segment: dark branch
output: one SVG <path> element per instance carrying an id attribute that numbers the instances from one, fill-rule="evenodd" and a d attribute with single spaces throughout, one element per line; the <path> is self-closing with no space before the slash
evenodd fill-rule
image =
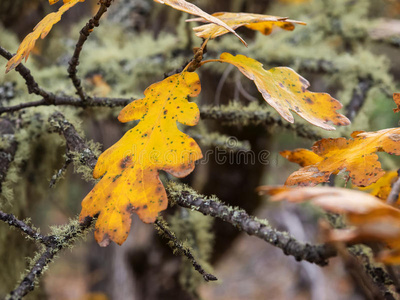
<path id="1" fill-rule="evenodd" d="M 346 108 L 346 116 L 352 121 L 358 113 L 362 107 L 365 101 L 368 92 L 372 86 L 372 81 L 370 80 L 365 79 L 361 79 L 358 84 L 354 89 L 353 93 L 352 98 Z"/>
<path id="2" fill-rule="evenodd" d="M 32 268 L 19 285 L 14 291 L 10 292 L 9 297 L 6 299 L 15 300 L 20 299 L 34 289 L 36 280 L 41 276 L 43 272 L 46 267 L 59 252 L 63 249 L 67 247 L 73 242 L 74 238 L 83 233 L 92 225 L 94 218 L 86 218 L 83 222 L 78 225 L 72 224 L 66 228 L 61 236 L 57 236 L 57 239 L 53 236 L 46 237 L 49 243 L 46 247 L 44 252 L 41 255 L 34 263 Z"/>
<path id="3" fill-rule="evenodd" d="M 89 20 L 87 24 L 82 28 L 80 32 L 80 36 L 75 48 L 73 55 L 69 62 L 69 66 L 68 71 L 70 77 L 77 91 L 77 93 L 82 101 L 86 101 L 86 96 L 81 85 L 81 81 L 77 75 L 77 67 L 79 64 L 79 58 L 84 44 L 95 27 L 99 27 L 99 21 L 102 16 L 107 10 L 111 4 L 112 0 L 100 0 L 100 7 L 95 16 Z"/>
<path id="4" fill-rule="evenodd" d="M 327 264 L 327 259 L 336 255 L 336 251 L 331 245 L 312 245 L 300 242 L 286 233 L 278 231 L 265 222 L 258 220 L 254 217 L 249 215 L 243 210 L 233 208 L 215 199 L 208 199 L 202 195 L 198 195 L 195 191 L 188 187 L 181 189 L 174 189 L 171 184 L 167 188 L 170 198 L 174 202 L 183 207 L 196 210 L 206 215 L 219 218 L 231 224 L 240 230 L 264 240 L 274 246 L 282 249 L 285 254 L 293 256 L 299 261 L 303 260 L 323 266 Z"/>
<path id="5" fill-rule="evenodd" d="M 88 146 L 82 137 L 80 137 L 75 128 L 71 123 L 67 121 L 63 115 L 59 111 L 50 116 L 49 121 L 53 126 L 54 130 L 58 132 L 63 135 L 66 141 L 67 152 L 77 152 L 81 154 L 80 159 L 81 163 L 93 169 L 96 166 L 97 158 Z"/>
<path id="6" fill-rule="evenodd" d="M 18 219 L 12 214 L 8 214 L 1 211 L 0 212 L 0 220 L 6 223 L 10 226 L 11 226 L 15 227 L 19 229 L 24 233 L 33 239 L 42 243 L 46 245 L 48 244 L 48 238 L 47 238 L 39 233 L 31 227 L 24 222 Z"/>
<path id="7" fill-rule="evenodd" d="M 51 102 L 52 98 L 54 95 L 50 93 L 39 87 L 38 83 L 36 82 L 34 78 L 31 74 L 30 70 L 21 63 L 14 69 L 25 79 L 29 94 L 35 94 L 41 96 L 49 102 Z M 0 55 L 7 59 L 7 60 L 12 59 L 13 55 L 5 49 L 0 46 Z"/>
<path id="8" fill-rule="evenodd" d="M 219 279 L 213 275 L 205 272 L 205 271 L 202 267 L 196 260 L 189 249 L 183 245 L 179 241 L 173 232 L 170 231 L 161 219 L 157 219 L 155 222 L 155 226 L 173 243 L 173 248 L 176 249 L 182 254 L 187 257 L 192 264 L 195 270 L 199 272 L 203 277 L 205 281 L 215 281 Z"/>
<path id="9" fill-rule="evenodd" d="M 63 105 L 79 107 L 121 107 L 125 106 L 134 100 L 131 98 L 100 98 L 102 97 L 87 98 L 84 104 L 79 98 L 67 96 L 54 96 L 51 102 L 44 98 L 41 100 L 31 102 L 23 103 L 14 106 L 4 107 L 0 107 L 0 114 L 13 112 L 18 111 L 25 108 L 34 107 L 55 105 L 56 106 Z"/>

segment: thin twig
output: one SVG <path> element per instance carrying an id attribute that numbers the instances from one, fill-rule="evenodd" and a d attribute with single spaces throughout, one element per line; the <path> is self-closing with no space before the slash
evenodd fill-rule
<path id="1" fill-rule="evenodd" d="M 174 233 L 167 228 L 159 218 L 155 222 L 155 226 L 159 228 L 168 239 L 173 243 L 175 248 L 177 249 L 184 255 L 189 259 L 196 271 L 197 271 L 201 274 L 205 281 L 215 281 L 219 279 L 213 275 L 205 272 L 205 271 L 202 267 L 196 260 L 189 249 L 184 246 L 177 238 Z"/>
<path id="2" fill-rule="evenodd" d="M 79 58 L 84 44 L 95 27 L 99 27 L 99 21 L 102 16 L 107 10 L 111 4 L 112 0 L 100 0 L 100 7 L 95 16 L 89 20 L 87 24 L 82 28 L 80 32 L 80 36 L 76 45 L 73 55 L 70 60 L 69 63 L 68 73 L 79 96 L 82 101 L 86 101 L 87 97 L 85 94 L 81 85 L 81 81 L 77 75 L 77 67 L 79 64 Z"/>
<path id="3" fill-rule="evenodd" d="M 70 158 L 67 153 L 67 158 L 66 158 L 62 167 L 58 170 L 56 174 L 53 175 L 51 179 L 49 184 L 49 188 L 53 188 L 58 181 L 59 181 L 62 176 L 66 171 L 68 167 L 68 165 L 72 162 L 71 158 Z"/>
<path id="4" fill-rule="evenodd" d="M 29 69 L 26 67 L 21 63 L 14 69 L 25 79 L 29 94 L 35 94 L 41 96 L 47 100 L 49 102 L 51 102 L 53 94 L 48 92 L 43 89 L 39 87 L 38 83 L 36 82 Z M 0 46 L 0 55 L 7 59 L 8 60 L 12 58 L 14 56 L 8 51 Z"/>
<path id="5" fill-rule="evenodd" d="M 16 218 L 13 214 L 9 214 L 5 213 L 2 211 L 0 211 L 0 220 L 6 223 L 10 226 L 12 226 L 19 229 L 24 233 L 33 239 L 42 243 L 46 245 L 48 245 L 48 241 L 49 239 L 42 235 L 34 229 L 24 222 Z"/>

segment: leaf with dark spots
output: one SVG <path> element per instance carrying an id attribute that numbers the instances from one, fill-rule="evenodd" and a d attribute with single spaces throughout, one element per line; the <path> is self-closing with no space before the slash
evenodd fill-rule
<path id="1" fill-rule="evenodd" d="M 243 26 L 252 30 L 258 31 L 265 35 L 268 35 L 272 33 L 273 29 L 278 28 L 285 30 L 291 31 L 295 29 L 295 24 L 303 25 L 307 24 L 300 21 L 290 20 L 285 17 L 280 17 L 267 15 L 247 13 L 216 12 L 212 16 L 220 20 L 233 29 L 236 29 Z M 203 25 L 193 28 L 195 32 L 196 36 L 206 39 L 208 38 L 213 39 L 229 32 L 227 29 L 212 23 Z M 195 18 L 187 20 L 187 22 L 192 21 L 205 22 L 209 21 L 204 18 Z"/>
<path id="2" fill-rule="evenodd" d="M 391 128 L 373 132 L 356 131 L 351 134 L 352 139 L 339 138 L 333 139 L 323 139 L 313 144 L 312 151 L 305 149 L 297 149 L 293 151 L 284 151 L 280 154 L 290 161 L 300 164 L 303 167 L 290 175 L 286 182 L 287 185 L 305 185 L 310 186 L 324 182 L 328 182 L 331 174 L 336 174 L 343 170 L 349 173 L 350 181 L 357 186 L 367 186 L 375 182 L 382 177 L 385 173 L 382 169 L 376 152 L 384 152 L 395 155 L 400 155 L 400 139 L 397 139 L 400 133 L 400 128 Z"/>
<path id="3" fill-rule="evenodd" d="M 222 53 L 218 61 L 232 64 L 238 68 L 245 76 L 254 81 L 257 88 L 267 103 L 271 105 L 286 121 L 293 123 L 294 118 L 290 111 L 294 111 L 301 117 L 312 124 L 327 130 L 336 130 L 330 123 L 337 125 L 347 125 L 351 122 L 344 116 L 336 111 L 342 107 L 341 103 L 326 93 L 314 93 L 307 90 L 309 85 L 308 81 L 299 75 L 292 69 L 285 67 L 279 67 L 268 70 L 263 69 L 263 65 L 259 62 L 243 55 L 238 55 L 234 56 L 228 53 Z"/>
<path id="4" fill-rule="evenodd" d="M 143 222 L 149 223 L 154 222 L 160 211 L 166 209 L 168 202 L 165 190 L 159 178 L 159 171 L 163 170 L 177 177 L 183 177 L 191 173 L 195 166 L 195 161 L 203 157 L 200 148 L 192 138 L 178 130 L 176 122 L 192 126 L 196 125 L 199 119 L 199 110 L 196 104 L 188 101 L 187 96 L 197 96 L 201 88 L 198 74 L 185 72 L 180 74 L 173 75 L 162 81 L 151 85 L 144 93 L 146 98 L 133 101 L 122 110 L 118 117 L 121 122 L 140 120 L 139 124 L 129 131 L 115 144 L 103 153 L 99 158 L 93 173 L 94 178 L 103 177 L 82 202 L 81 220 L 88 216 L 99 214 L 96 224 L 95 238 L 100 245 L 107 246 L 111 240 L 121 245 L 127 238 L 131 223 L 131 213 L 135 212 Z M 171 97 L 175 97 L 174 103 L 167 100 Z"/>

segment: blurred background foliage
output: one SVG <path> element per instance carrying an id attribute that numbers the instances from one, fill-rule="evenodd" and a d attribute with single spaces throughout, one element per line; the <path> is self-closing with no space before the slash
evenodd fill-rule
<path id="1" fill-rule="evenodd" d="M 311 146 L 318 137 L 348 137 L 353 130 L 375 130 L 398 126 L 398 117 L 393 111 L 392 93 L 399 90 L 400 6 L 397 0 L 313 0 L 307 1 L 249 0 L 191 1 L 209 13 L 220 11 L 260 13 L 287 17 L 307 22 L 307 26 L 297 26 L 293 32 L 276 31 L 269 37 L 240 28 L 238 32 L 250 45 L 246 49 L 235 37 L 227 35 L 209 42 L 206 58 L 217 58 L 221 52 L 240 53 L 261 61 L 265 67 L 289 66 L 311 82 L 311 91 L 328 92 L 343 103 L 342 112 L 352 119 L 352 125 L 332 132 L 323 131 L 296 117 L 294 125 L 286 124 L 263 100 L 252 83 L 231 67 L 221 64 L 208 64 L 199 70 L 203 90 L 196 102 L 210 116 L 190 131 L 205 151 L 214 150 L 207 164 L 200 163 L 193 174 L 182 180 L 206 196 L 214 194 L 230 205 L 239 206 L 261 218 L 266 217 L 279 229 L 288 231 L 301 240 L 314 242 L 318 240 L 316 217 L 319 213 L 307 206 L 300 208 L 271 204 L 256 195 L 254 189 L 261 184 L 280 184 L 298 167 L 278 156 L 280 150 Z M 204 283 L 186 260 L 174 256 L 150 225 L 144 225 L 135 217 L 132 231 L 125 245 L 101 248 L 89 238 L 52 264 L 42 285 L 26 299 L 339 299 L 360 299 L 359 289 L 346 274 L 345 266 L 336 258 L 325 268 L 298 262 L 259 240 L 243 235 L 229 225 L 181 208 L 172 207 L 164 214 L 173 230 L 220 279 L 218 283 Z M 122 125 L 115 120 L 120 108 L 39 107 L 13 113 L 0 121 L 10 123 L 8 132 L 2 132 L 0 148 L 4 150 L 15 144 L 15 155 L 1 183 L 1 209 L 23 218 L 28 218 L 45 233 L 50 231 L 49 225 L 65 224 L 80 212 L 80 202 L 93 185 L 91 181 L 85 182 L 80 175 L 90 178 L 90 174 L 76 162 L 70 166 L 53 188 L 49 188 L 49 182 L 65 162 L 65 143 L 61 137 L 52 132 L 48 119 L 54 111 L 61 110 L 68 120 L 89 140 L 96 153 L 111 146 L 132 124 Z M 149 0 L 116 0 L 84 46 L 79 67 L 84 87 L 91 95 L 141 98 L 147 86 L 179 68 L 192 57 L 192 48 L 202 44 L 190 29 L 196 24 L 184 22 L 190 16 Z M 81 28 L 97 8 L 97 0 L 86 0 L 69 11 L 44 40 L 39 41 L 27 64 L 42 87 L 60 94 L 71 94 L 75 92 L 65 70 Z M 46 0 L 0 0 L 0 45 L 12 53 L 40 19 L 60 5 L 49 6 Z M 33 253 L 35 245 L 4 224 L 0 224 L 0 297 L 12 290 L 29 263 L 25 258 Z M 27 93 L 24 82 L 16 72 L 0 73 L 0 106 L 7 106 L 38 99 Z M 261 151 L 269 150 L 267 163 L 245 163 L 236 152 L 250 149 L 258 156 Z M 228 163 L 221 164 L 214 157 L 216 147 L 227 150 Z M 385 170 L 398 168 L 399 161 L 386 155 L 382 160 Z M 215 118 L 215 107 L 224 121 Z M 238 143 L 226 144 L 234 136 Z"/>

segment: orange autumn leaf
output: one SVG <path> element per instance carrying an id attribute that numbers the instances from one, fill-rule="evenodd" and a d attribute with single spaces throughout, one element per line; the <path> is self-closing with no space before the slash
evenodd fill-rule
<path id="1" fill-rule="evenodd" d="M 400 210 L 389 205 L 369 194 L 358 191 L 341 188 L 327 187 L 307 187 L 303 188 L 283 186 L 262 186 L 257 188 L 258 193 L 272 195 L 271 201 L 280 201 L 285 200 L 296 203 L 308 201 L 330 212 L 345 214 L 347 220 L 353 227 L 349 229 L 339 229 L 330 231 L 327 241 L 342 242 L 350 243 L 381 242 L 385 243 L 389 246 L 390 250 L 386 250 L 379 253 L 378 259 L 387 264 L 400 264 Z"/>
<path id="2" fill-rule="evenodd" d="M 312 124 L 327 130 L 336 130 L 330 123 L 337 125 L 347 125 L 351 123 L 345 116 L 335 112 L 342 107 L 341 103 L 336 100 L 326 93 L 314 93 L 307 90 L 309 86 L 308 81 L 299 75 L 292 69 L 285 67 L 279 67 L 268 70 L 263 69 L 262 64 L 254 59 L 241 55 L 234 56 L 228 53 L 222 53 L 218 61 L 232 64 L 238 68 L 245 76 L 254 81 L 259 91 L 267 102 L 286 120 L 291 123 L 294 123 L 294 118 L 290 111 L 294 111 L 304 119 Z"/>
<path id="3" fill-rule="evenodd" d="M 349 177 L 352 183 L 357 186 L 367 186 L 375 182 L 385 174 L 378 159 L 376 152 L 386 152 L 390 154 L 400 155 L 400 128 L 391 128 L 373 132 L 353 132 L 352 139 L 341 138 L 331 139 L 333 138 L 318 140 L 312 147 L 312 152 L 321 158 L 319 162 L 314 155 L 315 163 L 311 162 L 307 156 L 303 161 L 307 160 L 312 164 L 307 165 L 290 175 L 285 184 L 288 185 L 295 185 L 312 186 L 322 182 L 328 182 L 330 174 L 336 174 L 341 171 L 345 171 L 349 173 Z M 303 149 L 297 149 L 293 151 L 284 151 L 281 155 L 297 163 L 301 162 L 301 157 L 296 157 L 310 151 Z"/>
<path id="4" fill-rule="evenodd" d="M 364 187 L 358 187 L 359 190 L 363 191 L 368 192 L 372 195 L 377 197 L 380 199 L 385 201 L 388 197 L 392 188 L 392 184 L 394 183 L 398 176 L 398 175 L 397 171 L 388 171 L 379 180 L 372 184 L 368 186 Z"/>
<path id="5" fill-rule="evenodd" d="M 25 57 L 25 62 L 28 58 L 30 53 L 34 47 L 37 40 L 41 37 L 42 39 L 46 37 L 50 30 L 52 29 L 53 25 L 60 21 L 62 15 L 68 10 L 72 7 L 79 2 L 83 2 L 86 0 L 70 0 L 68 1 L 64 1 L 64 5 L 60 7 L 58 11 L 49 14 L 44 18 L 36 25 L 31 33 L 27 35 L 21 43 L 18 49 L 16 54 L 9 60 L 6 66 L 6 73 L 18 66 Z M 52 2 L 50 0 L 50 5 L 55 3 L 58 1 Z"/>
<path id="6" fill-rule="evenodd" d="M 216 26 L 220 26 L 224 28 L 228 31 L 232 33 L 237 37 L 238 37 L 243 44 L 247 46 L 247 43 L 230 27 L 225 23 L 219 19 L 205 12 L 198 7 L 191 3 L 187 2 L 183 0 L 154 0 L 155 2 L 167 5 L 172 7 L 177 10 L 178 10 L 194 15 L 198 16 L 212 23 L 216 24 Z"/>
<path id="7" fill-rule="evenodd" d="M 398 107 L 392 110 L 396 113 L 400 112 L 400 93 L 394 93 L 393 96 L 394 101 L 397 106 Z"/>
<path id="8" fill-rule="evenodd" d="M 302 167 L 304 167 L 315 164 L 323 160 L 323 158 L 319 156 L 315 153 L 309 150 L 305 149 L 298 149 L 291 151 L 287 150 L 285 151 L 281 151 L 280 154 L 282 156 L 291 162 L 297 163 L 298 164 Z"/>
<path id="9" fill-rule="evenodd" d="M 219 12 L 211 15 L 226 23 L 230 27 L 235 30 L 240 27 L 244 26 L 250 29 L 260 31 L 263 35 L 268 35 L 272 32 L 274 28 L 279 27 L 285 30 L 293 31 L 296 24 L 306 25 L 306 23 L 289 19 L 285 17 L 279 17 L 267 15 L 244 13 L 237 13 Z M 193 28 L 197 36 L 206 39 L 208 38 L 213 39 L 224 34 L 228 33 L 228 30 L 214 24 L 206 24 Z M 203 18 L 195 18 L 187 20 L 188 21 L 208 22 Z"/>
<path id="10" fill-rule="evenodd" d="M 82 209 L 79 220 L 83 221 L 85 217 L 99 215 L 96 224 L 95 237 L 100 246 L 107 246 L 111 240 L 121 245 L 126 239 L 130 230 L 131 220 L 131 215 L 134 211 L 143 222 L 149 223 L 154 222 L 159 212 L 167 208 L 168 201 L 167 196 L 159 175 L 159 171 L 165 171 L 176 177 L 184 177 L 193 171 L 195 161 L 202 157 L 201 150 L 192 138 L 178 130 L 177 122 L 191 126 L 196 125 L 199 119 L 199 109 L 195 103 L 188 102 L 187 96 L 193 97 L 199 95 L 201 87 L 198 74 L 185 72 L 180 74 L 173 75 L 148 87 L 144 92 L 145 98 L 133 101 L 120 112 L 118 119 L 122 122 L 140 120 L 137 126 L 128 131 L 121 139 L 100 156 L 93 172 L 95 178 L 103 177 L 82 202 Z"/>

